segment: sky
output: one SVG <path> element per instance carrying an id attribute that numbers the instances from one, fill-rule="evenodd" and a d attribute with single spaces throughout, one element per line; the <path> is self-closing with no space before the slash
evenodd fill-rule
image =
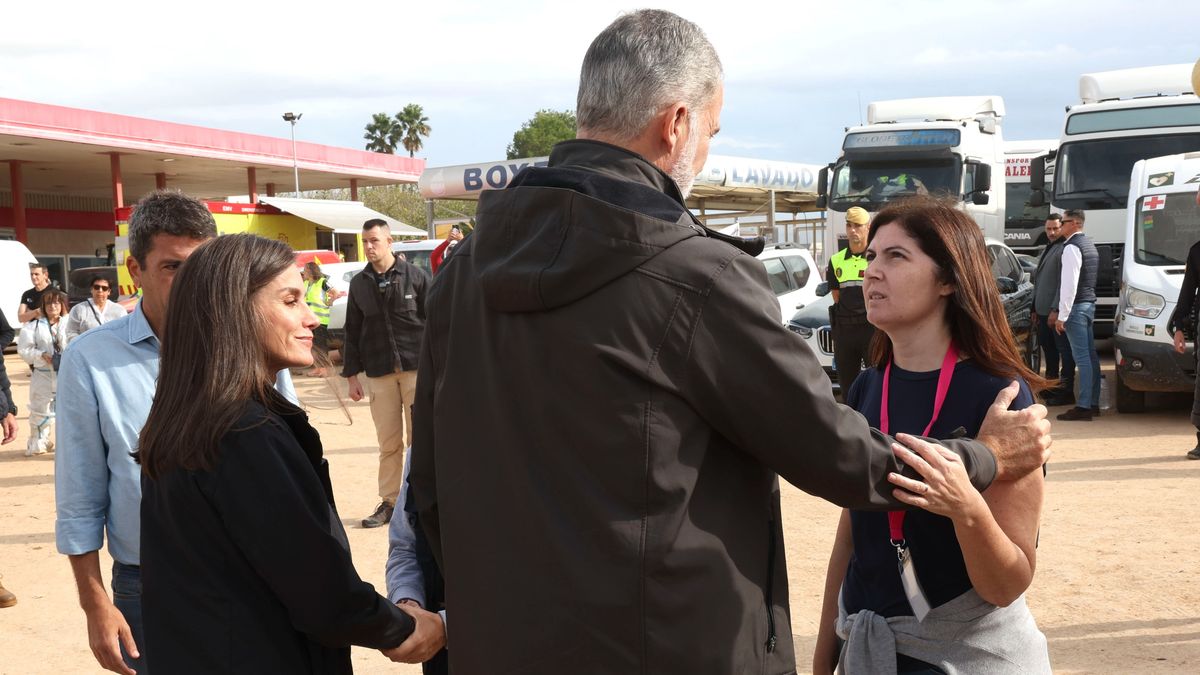
<path id="1" fill-rule="evenodd" d="M 362 149 L 363 128 L 375 111 L 393 114 L 410 102 L 422 105 L 433 131 L 419 155 L 434 167 L 502 159 L 514 132 L 539 109 L 574 109 L 579 65 L 592 38 L 622 12 L 649 6 L 672 10 L 704 28 L 725 66 L 725 103 L 713 153 L 824 165 L 836 158 L 844 127 L 861 122 L 869 101 L 924 96 L 1001 95 L 1007 103 L 1002 133 L 1008 141 L 1059 137 L 1065 106 L 1077 103 L 1079 74 L 1127 67 L 1194 62 L 1200 57 L 1200 22 L 1182 2 L 1087 0 L 933 2 L 925 1 L 661 2 L 651 5 L 607 1 L 415 2 L 258 3 L 211 0 L 203 3 L 125 2 L 117 4 L 68 0 L 52 3 L 15 3 L 5 9 L 0 41 L 0 96 L 287 138 L 290 130 L 280 114 L 298 111 L 297 140 Z"/>

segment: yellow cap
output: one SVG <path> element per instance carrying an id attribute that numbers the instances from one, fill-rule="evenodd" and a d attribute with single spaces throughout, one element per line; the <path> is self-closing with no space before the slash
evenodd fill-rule
<path id="1" fill-rule="evenodd" d="M 869 221 L 869 215 L 867 211 L 861 207 L 854 206 L 848 209 L 846 213 L 846 222 L 859 225 L 866 225 Z"/>

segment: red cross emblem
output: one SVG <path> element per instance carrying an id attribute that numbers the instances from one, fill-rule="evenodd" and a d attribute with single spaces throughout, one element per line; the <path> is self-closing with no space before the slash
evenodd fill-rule
<path id="1" fill-rule="evenodd" d="M 1161 195 L 1154 195 L 1144 199 L 1143 204 L 1143 211 L 1156 210 L 1162 210 L 1165 206 L 1165 196 Z"/>

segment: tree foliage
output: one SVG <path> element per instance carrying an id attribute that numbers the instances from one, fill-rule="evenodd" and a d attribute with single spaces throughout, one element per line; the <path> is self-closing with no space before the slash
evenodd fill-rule
<path id="1" fill-rule="evenodd" d="M 411 158 L 423 147 L 423 139 L 429 136 L 432 130 L 428 123 L 429 119 L 424 114 L 422 106 L 410 103 L 401 111 L 392 116 L 382 112 L 373 114 L 371 120 L 365 127 L 366 150 L 394 155 L 397 147 L 401 145 L 409 152 Z"/>
<path id="2" fill-rule="evenodd" d="M 393 154 L 400 138 L 400 131 L 394 119 L 386 113 L 379 112 L 373 115 L 371 120 L 365 127 L 364 138 L 367 142 L 365 149 L 370 151 L 389 154 Z"/>
<path id="3" fill-rule="evenodd" d="M 576 132 L 576 117 L 573 111 L 557 111 L 544 109 L 538 111 L 533 117 L 522 125 L 521 129 L 514 133 L 513 142 L 507 146 L 507 158 L 511 159 L 549 155 L 552 148 L 556 143 L 575 138 Z"/>
<path id="4" fill-rule="evenodd" d="M 396 116 L 396 120 L 403 130 L 401 143 L 405 149 L 409 151 L 411 157 L 423 147 L 423 138 L 430 136 L 431 128 L 421 106 L 417 104 L 410 103 L 400 112 Z"/>

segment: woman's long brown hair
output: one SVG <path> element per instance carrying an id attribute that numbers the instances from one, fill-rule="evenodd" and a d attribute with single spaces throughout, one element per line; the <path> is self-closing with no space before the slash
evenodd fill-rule
<path id="1" fill-rule="evenodd" d="M 276 410 L 289 406 L 274 389 L 260 332 L 263 320 L 255 309 L 255 295 L 281 273 L 295 264 L 293 250 L 284 243 L 248 234 L 230 234 L 205 242 L 190 255 L 172 284 L 160 354 L 160 369 L 156 393 L 134 457 L 152 479 L 176 468 L 200 470 L 214 467 L 221 439 L 241 417 L 248 402 L 255 399 Z"/>
<path id="2" fill-rule="evenodd" d="M 945 317 L 952 338 L 960 353 L 986 373 L 1010 379 L 1023 378 L 1034 394 L 1055 384 L 1031 371 L 1023 362 L 1006 318 L 980 229 L 973 219 L 947 199 L 924 196 L 915 196 L 894 202 L 874 216 L 867 240 L 872 240 L 881 226 L 894 225 L 900 226 L 939 267 L 939 280 L 953 285 L 955 290 L 946 303 Z M 887 334 L 880 330 L 873 336 L 869 356 L 876 365 L 886 363 L 892 359 L 892 343 Z"/>

